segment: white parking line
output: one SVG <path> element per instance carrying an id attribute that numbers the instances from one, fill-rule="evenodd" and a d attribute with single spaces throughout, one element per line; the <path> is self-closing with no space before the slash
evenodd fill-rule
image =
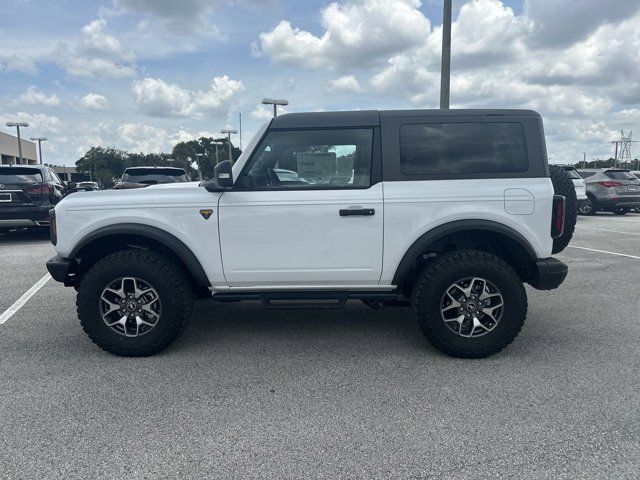
<path id="1" fill-rule="evenodd" d="M 26 292 L 10 307 L 6 311 L 0 315 L 0 325 L 4 324 L 7 321 L 26 304 L 29 299 L 36 293 L 37 293 L 40 288 L 45 285 L 48 280 L 52 278 L 50 274 L 47 274 L 43 277 Z"/>
<path id="2" fill-rule="evenodd" d="M 629 235 L 640 236 L 640 233 L 627 232 L 614 230 L 604 229 L 589 227 L 584 227 L 576 226 L 576 228 L 583 229 L 593 230 L 598 231 L 614 233 L 617 233 Z"/>
<path id="3" fill-rule="evenodd" d="M 577 246 L 573 245 L 568 245 L 568 247 L 595 252 L 602 253 L 619 256 L 637 259 L 640 260 L 640 256 L 637 256 L 626 254 L 601 250 L 584 247 Z"/>

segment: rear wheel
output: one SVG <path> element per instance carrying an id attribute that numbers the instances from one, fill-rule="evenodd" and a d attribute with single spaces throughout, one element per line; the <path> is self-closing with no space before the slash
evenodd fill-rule
<path id="1" fill-rule="evenodd" d="M 154 252 L 133 249 L 114 253 L 98 261 L 84 276 L 77 289 L 77 311 L 82 327 L 93 342 L 106 351 L 119 356 L 149 356 L 161 351 L 174 341 L 184 328 L 190 316 L 193 302 L 193 294 L 185 274 L 171 259 Z"/>
<path id="2" fill-rule="evenodd" d="M 491 254 L 475 250 L 461 250 L 443 254 L 427 265 L 419 275 L 414 285 L 411 300 L 415 316 L 424 334 L 433 345 L 447 355 L 464 358 L 482 358 L 501 351 L 514 340 L 523 326 L 527 310 L 527 296 L 521 280 L 513 269 L 501 259 Z"/>
<path id="3" fill-rule="evenodd" d="M 617 215 L 624 215 L 630 212 L 630 208 L 623 207 L 625 208 L 618 208 L 613 210 L 613 213 Z"/>
<path id="4" fill-rule="evenodd" d="M 578 210 L 581 215 L 585 215 L 590 216 L 595 214 L 595 208 L 591 198 L 587 196 L 587 201 L 580 205 Z"/>

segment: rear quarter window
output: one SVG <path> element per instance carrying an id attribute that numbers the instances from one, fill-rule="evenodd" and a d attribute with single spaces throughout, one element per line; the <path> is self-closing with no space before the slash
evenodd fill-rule
<path id="1" fill-rule="evenodd" d="M 528 171 L 529 165 L 524 129 L 520 123 L 499 123 L 427 123 L 402 125 L 400 129 L 400 156 L 402 173 L 408 175 L 423 175 L 458 174 L 462 175 L 512 173 L 520 173 Z"/>

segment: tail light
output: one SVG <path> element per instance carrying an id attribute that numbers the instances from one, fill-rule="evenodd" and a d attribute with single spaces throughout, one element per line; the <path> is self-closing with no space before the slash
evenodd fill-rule
<path id="1" fill-rule="evenodd" d="M 599 185 L 604 187 L 609 188 L 619 187 L 623 185 L 623 184 L 619 182 L 609 181 L 601 181 L 603 182 L 598 182 Z"/>
<path id="2" fill-rule="evenodd" d="M 52 185 L 45 183 L 44 183 L 39 186 L 27 189 L 23 191 L 28 194 L 41 195 L 48 195 L 53 193 L 54 189 Z"/>
<path id="3" fill-rule="evenodd" d="M 558 195 L 554 195 L 553 200 L 552 222 L 551 229 L 551 235 L 553 239 L 558 238 L 562 236 L 564 232 L 565 221 L 566 201 L 565 197 Z"/>
<path id="4" fill-rule="evenodd" d="M 55 209 L 50 209 L 49 211 L 48 218 L 49 216 L 50 233 L 51 241 L 54 246 L 57 244 L 57 225 L 56 220 Z"/>

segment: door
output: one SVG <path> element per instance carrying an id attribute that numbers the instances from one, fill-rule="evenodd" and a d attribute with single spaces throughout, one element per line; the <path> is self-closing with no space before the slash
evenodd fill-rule
<path id="1" fill-rule="evenodd" d="M 383 206 L 382 183 L 372 178 L 373 128 L 275 130 L 268 133 L 243 169 L 232 190 L 224 193 L 219 200 L 219 226 L 223 267 L 226 281 L 232 287 L 308 288 L 312 287 L 341 288 L 374 286 L 378 284 L 382 268 Z"/>

